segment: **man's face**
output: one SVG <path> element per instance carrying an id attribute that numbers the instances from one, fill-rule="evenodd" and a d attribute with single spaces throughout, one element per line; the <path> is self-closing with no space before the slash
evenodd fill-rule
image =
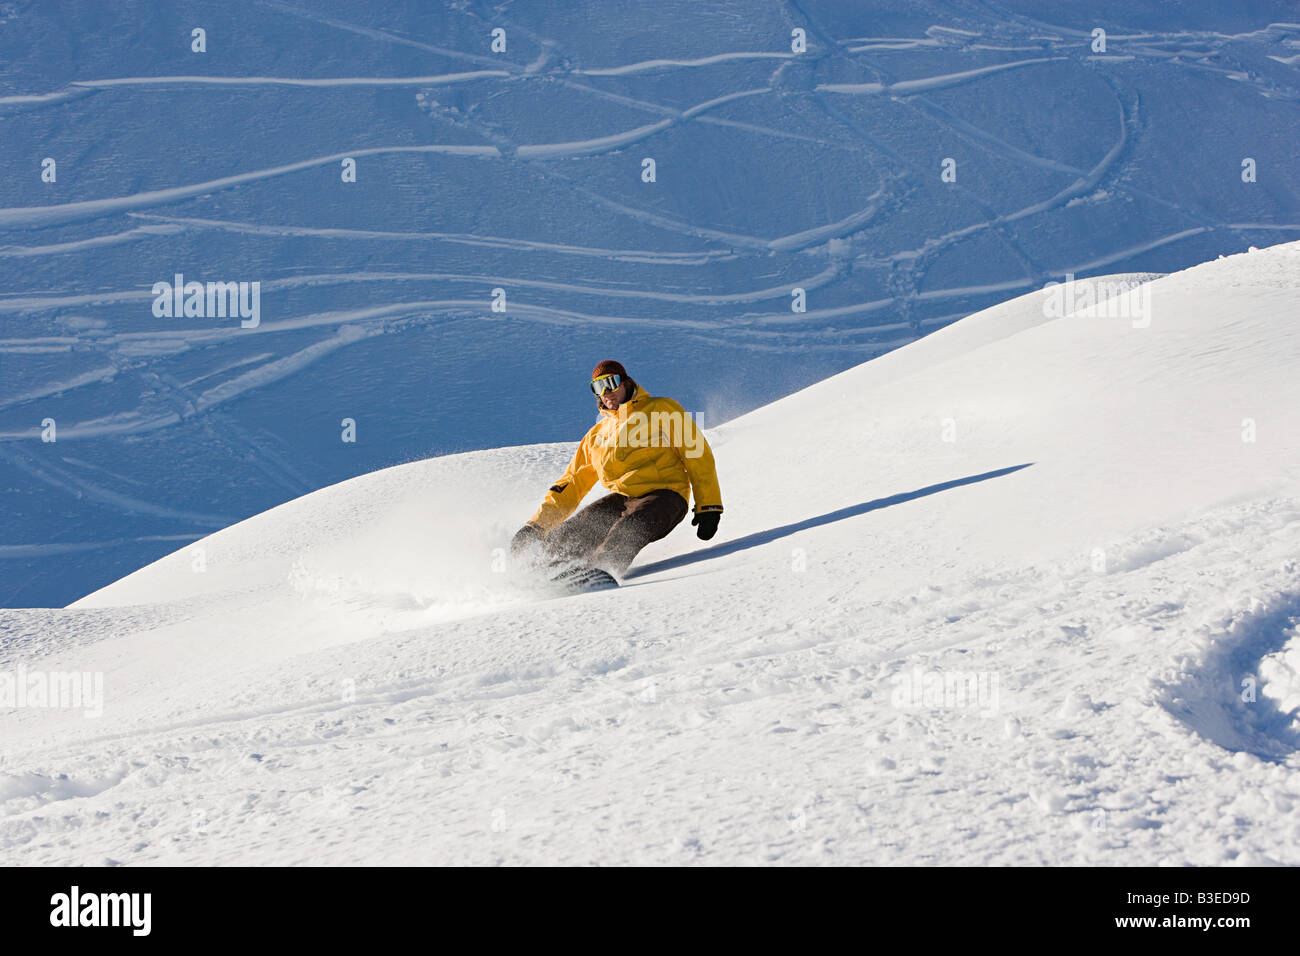
<path id="1" fill-rule="evenodd" d="M 600 401 L 603 407 L 610 410 L 618 409 L 619 405 L 626 401 L 628 397 L 628 384 L 625 379 L 618 388 L 604 392 L 600 397 Z"/>

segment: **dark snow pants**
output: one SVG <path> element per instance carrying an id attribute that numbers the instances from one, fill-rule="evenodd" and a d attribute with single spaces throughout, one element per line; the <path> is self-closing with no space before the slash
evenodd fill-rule
<path id="1" fill-rule="evenodd" d="M 684 518 L 688 510 L 688 503 L 681 495 L 671 489 L 657 489 L 631 499 L 616 492 L 601 498 L 584 508 L 552 530 L 545 538 L 543 546 L 549 557 L 556 562 L 578 562 L 603 569 L 616 576 L 622 576 L 638 553 L 650 542 L 663 538 Z"/>

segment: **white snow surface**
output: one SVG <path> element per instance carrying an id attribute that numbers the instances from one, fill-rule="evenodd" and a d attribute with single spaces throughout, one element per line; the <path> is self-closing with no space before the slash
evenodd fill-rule
<path id="1" fill-rule="evenodd" d="M 209 536 L 64 609 L 0 611 L 0 673 L 102 673 L 104 710 L 26 706 L 0 710 L 0 862 L 7 864 L 1300 864 L 1300 574 L 1300 242 L 1215 260 L 1165 277 L 1129 276 L 1131 313 L 1046 318 L 1044 292 L 1019 297 L 709 431 L 727 510 L 713 542 L 698 542 L 687 522 L 646 550 L 618 591 L 546 599 L 514 585 L 501 550 L 570 456 L 573 444 L 510 447 L 413 462 L 327 487 Z"/>

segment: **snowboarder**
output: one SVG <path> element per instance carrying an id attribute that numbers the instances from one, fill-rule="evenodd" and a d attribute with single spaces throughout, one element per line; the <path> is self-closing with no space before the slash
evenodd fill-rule
<path id="1" fill-rule="evenodd" d="M 580 444 L 564 474 L 550 488 L 537 512 L 513 537 L 510 553 L 517 557 L 538 557 L 554 568 L 567 568 L 570 574 L 595 568 L 620 577 L 648 543 L 663 538 L 687 515 L 689 492 L 695 496 L 694 519 L 698 539 L 709 540 L 715 535 L 723 508 L 712 451 L 690 415 L 674 399 L 653 396 L 629 377 L 621 363 L 605 359 L 593 369 L 590 388 L 597 397 L 599 417 Z M 596 482 L 611 491 L 569 518 Z"/>

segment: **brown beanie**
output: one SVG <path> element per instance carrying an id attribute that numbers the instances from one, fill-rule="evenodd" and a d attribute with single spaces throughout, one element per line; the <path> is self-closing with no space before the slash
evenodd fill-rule
<path id="1" fill-rule="evenodd" d="M 592 376 L 592 380 L 611 374 L 617 374 L 623 379 L 628 379 L 628 374 L 620 362 L 606 359 L 600 362 L 593 371 Z"/>

